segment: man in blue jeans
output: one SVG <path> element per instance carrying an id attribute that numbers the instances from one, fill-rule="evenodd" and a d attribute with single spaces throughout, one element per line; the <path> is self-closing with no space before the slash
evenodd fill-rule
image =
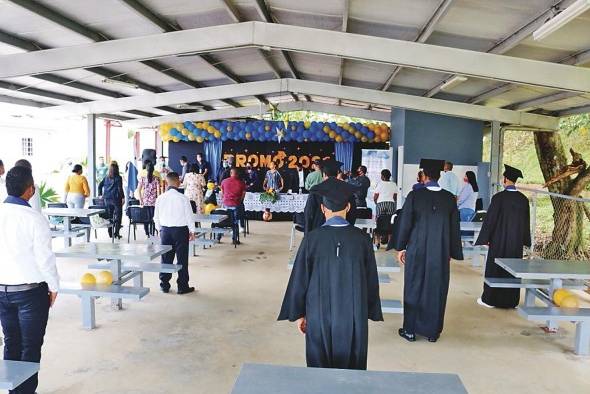
<path id="1" fill-rule="evenodd" d="M 50 308 L 56 299 L 59 285 L 59 278 L 55 262 L 55 256 L 51 249 L 51 238 L 48 221 L 41 213 L 31 208 L 28 202 L 35 193 L 34 182 L 30 168 L 18 166 L 11 169 L 6 176 L 6 186 L 8 197 L 0 206 L 0 317 L 5 341 L 4 360 L 39 362 Z M 39 377 L 35 374 L 9 393 L 30 394 L 35 393 Z"/>
<path id="2" fill-rule="evenodd" d="M 176 255 L 176 263 L 183 267 L 178 271 L 177 286 L 177 294 L 187 294 L 195 291 L 195 288 L 189 286 L 188 258 L 189 252 L 189 242 L 195 239 L 195 222 L 193 218 L 193 213 L 190 201 L 179 189 L 180 185 L 180 178 L 177 172 L 171 172 L 166 175 L 167 184 L 169 185 L 168 190 L 157 198 L 155 206 L 154 219 L 155 226 L 160 232 L 161 244 L 173 246 L 171 251 L 163 255 L 161 260 L 162 264 L 173 264 Z M 161 291 L 168 294 L 170 287 L 171 273 L 159 273 Z"/>

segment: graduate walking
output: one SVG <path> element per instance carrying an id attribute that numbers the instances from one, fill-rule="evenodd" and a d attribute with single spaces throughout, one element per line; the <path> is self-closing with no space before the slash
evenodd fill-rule
<path id="1" fill-rule="evenodd" d="M 299 248 L 278 319 L 296 322 L 300 331 L 305 334 L 307 367 L 352 369 L 367 369 L 368 336 L 368 319 L 379 321 L 383 320 L 379 295 L 379 284 L 376 263 L 371 241 L 367 234 L 350 224 L 346 219 L 346 215 L 350 208 L 349 201 L 352 195 L 348 188 L 342 186 L 334 189 L 322 191 L 321 209 L 327 221 L 320 227 L 308 233 L 304 238 Z"/>
<path id="2" fill-rule="evenodd" d="M 450 277 L 450 259 L 463 260 L 460 232 L 459 214 L 454 196 L 439 186 L 437 182 L 444 165 L 444 160 L 423 160 L 419 163 L 425 174 L 425 187 L 410 192 L 402 208 L 398 233 L 394 243 L 394 248 L 399 251 L 399 260 L 404 266 L 404 317 L 403 328 L 399 328 L 399 335 L 411 342 L 416 341 L 416 334 L 425 337 L 431 342 L 436 342 L 442 332 Z"/>
<path id="3" fill-rule="evenodd" d="M 515 184 L 518 178 L 523 178 L 522 171 L 505 164 L 505 169 L 503 182 L 505 189 L 493 196 L 481 229 L 476 245 L 489 245 L 485 271 L 485 278 L 512 278 L 514 277 L 494 262 L 496 258 L 523 258 L 523 246 L 531 246 L 529 201 L 525 195 L 516 190 Z M 514 308 L 519 305 L 520 295 L 520 288 L 492 288 L 485 284 L 482 296 L 477 301 L 481 306 L 504 308 Z"/>
<path id="4" fill-rule="evenodd" d="M 356 218 L 356 205 L 354 193 L 359 190 L 354 186 L 336 178 L 343 163 L 332 159 L 328 159 L 321 162 L 320 168 L 324 179 L 322 182 L 311 187 L 304 211 L 304 230 L 306 234 L 311 231 L 321 226 L 325 220 L 324 215 L 321 209 L 322 198 L 328 191 L 335 190 L 340 190 L 348 196 L 350 205 L 346 218 L 349 223 L 354 225 Z"/>

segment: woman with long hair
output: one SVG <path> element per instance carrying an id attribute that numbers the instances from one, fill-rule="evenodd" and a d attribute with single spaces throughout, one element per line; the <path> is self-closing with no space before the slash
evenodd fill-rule
<path id="1" fill-rule="evenodd" d="M 197 213 L 202 213 L 203 211 L 204 189 L 206 185 L 205 175 L 198 173 L 198 167 L 195 163 L 189 166 L 189 170 L 185 176 L 183 181 L 183 185 L 185 189 L 185 194 L 190 200 L 195 202 L 197 210 Z"/>
<path id="2" fill-rule="evenodd" d="M 138 187 L 139 200 L 141 205 L 148 211 L 153 219 L 156 200 L 159 194 L 161 194 L 160 186 L 161 182 L 160 178 L 156 176 L 153 162 L 148 161 L 145 166 L 146 170 L 145 176 L 141 176 Z M 155 225 L 153 221 L 150 223 L 144 223 L 144 228 L 147 238 L 155 234 Z"/>
<path id="3" fill-rule="evenodd" d="M 68 178 L 65 187 L 65 200 L 69 208 L 76 208 L 80 209 L 84 208 L 86 198 L 90 196 L 90 191 L 86 177 L 82 175 L 83 169 L 80 164 L 76 164 L 73 168 L 72 173 Z"/>
<path id="4" fill-rule="evenodd" d="M 121 228 L 122 214 L 122 208 L 124 203 L 125 197 L 123 189 L 123 181 L 119 171 L 119 167 L 116 162 L 112 162 L 109 168 L 108 175 L 99 183 L 99 195 L 103 197 L 106 209 L 110 214 L 115 225 L 114 232 L 109 227 L 109 236 L 120 239 L 121 237 L 119 233 Z"/>
<path id="5" fill-rule="evenodd" d="M 479 191 L 475 173 L 472 171 L 467 171 L 463 180 L 464 184 L 462 189 L 458 197 L 457 203 L 460 215 L 460 221 L 471 221 L 475 214 L 476 204 L 478 196 L 478 191 Z"/>

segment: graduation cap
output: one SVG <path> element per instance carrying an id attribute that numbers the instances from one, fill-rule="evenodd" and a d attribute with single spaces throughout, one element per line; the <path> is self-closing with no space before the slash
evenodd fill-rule
<path id="1" fill-rule="evenodd" d="M 322 195 L 322 204 L 328 209 L 334 212 L 341 211 L 345 209 L 352 196 L 352 189 L 349 185 L 344 182 L 340 181 L 335 181 L 331 188 L 322 189 L 318 190 L 318 194 Z"/>
<path id="2" fill-rule="evenodd" d="M 518 178 L 523 178 L 523 176 L 522 172 L 518 169 L 514 167 L 505 164 L 505 170 L 503 174 L 503 176 L 513 182 L 516 182 Z"/>
<path id="3" fill-rule="evenodd" d="M 419 163 L 420 168 L 429 172 L 436 173 L 437 171 L 440 172 L 444 169 L 445 162 L 444 160 L 430 159 L 421 159 L 420 164 Z"/>
<path id="4" fill-rule="evenodd" d="M 323 160 L 321 163 L 321 168 L 322 170 L 326 169 L 333 173 L 337 173 L 343 164 L 343 163 L 331 158 L 329 159 Z"/>

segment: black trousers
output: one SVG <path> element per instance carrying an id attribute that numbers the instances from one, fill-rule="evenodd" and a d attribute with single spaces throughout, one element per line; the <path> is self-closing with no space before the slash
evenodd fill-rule
<path id="1" fill-rule="evenodd" d="M 174 264 L 174 258 L 176 255 L 176 264 L 183 266 L 178 273 L 177 284 L 178 290 L 183 290 L 189 288 L 188 258 L 189 254 L 189 232 L 188 227 L 162 227 L 160 232 L 161 244 L 172 246 L 172 250 L 163 255 L 161 259 L 162 264 Z M 169 273 L 160 273 L 159 275 L 161 288 L 166 290 L 170 288 L 170 281 L 173 275 Z"/>
<path id="2" fill-rule="evenodd" d="M 153 220 L 149 223 L 144 223 L 144 228 L 146 236 L 151 236 L 155 234 L 155 224 Z M 144 206 L 144 210 L 145 208 L 149 213 L 149 215 L 152 219 L 154 216 L 155 206 Z"/>
<path id="3" fill-rule="evenodd" d="M 40 362 L 41 356 L 41 350 L 47 325 L 49 310 L 49 303 L 48 288 L 45 283 L 34 289 L 17 292 L 5 292 L 4 288 L 0 287 L 0 316 L 4 337 L 4 360 Z M 9 393 L 20 394 L 34 394 L 38 385 L 38 375 L 35 374 Z"/>
<path id="4" fill-rule="evenodd" d="M 112 219 L 114 224 L 115 230 L 114 234 L 118 237 L 121 228 L 122 218 L 122 202 L 108 199 L 105 199 L 105 206 L 107 211 L 109 215 Z M 113 237 L 112 231 L 109 227 L 108 231 L 111 238 Z"/>

